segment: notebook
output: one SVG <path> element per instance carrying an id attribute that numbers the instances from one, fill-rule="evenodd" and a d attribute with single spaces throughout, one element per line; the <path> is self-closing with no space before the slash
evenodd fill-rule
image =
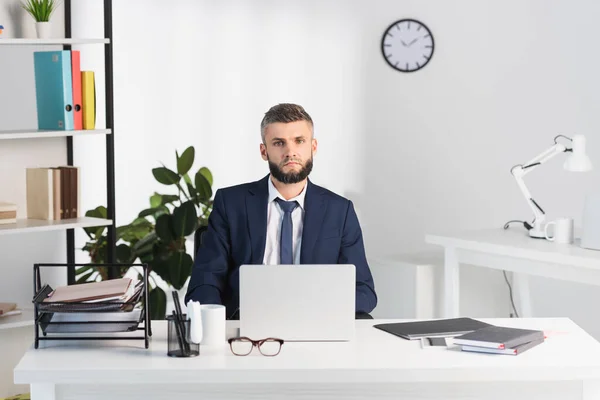
<path id="1" fill-rule="evenodd" d="M 544 342 L 544 337 L 530 342 L 524 343 L 513 348 L 506 348 L 502 349 L 496 348 L 490 348 L 474 346 L 467 346 L 465 345 L 461 346 L 461 350 L 464 351 L 484 353 L 502 354 L 513 355 L 517 355 L 522 353 L 529 349 L 534 347 Z"/>
<path id="2" fill-rule="evenodd" d="M 465 317 L 460 318 L 444 319 L 397 323 L 379 324 L 373 326 L 376 328 L 400 337 L 410 340 L 419 339 L 425 337 L 446 337 L 457 336 L 483 328 L 487 327 L 491 325 L 484 322 Z"/>
<path id="3" fill-rule="evenodd" d="M 490 326 L 461 336 L 454 338 L 453 342 L 457 345 L 462 345 L 482 347 L 497 349 L 510 349 L 525 343 L 531 342 L 535 340 L 544 339 L 544 331 L 512 328 L 497 326 Z"/>

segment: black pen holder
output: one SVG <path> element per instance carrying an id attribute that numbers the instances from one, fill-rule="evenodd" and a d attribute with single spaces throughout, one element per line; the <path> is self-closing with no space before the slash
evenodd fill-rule
<path id="1" fill-rule="evenodd" d="M 172 314 L 167 317 L 168 325 L 168 356 L 175 357 L 194 357 L 199 355 L 200 351 L 200 345 L 198 344 L 191 343 L 190 338 L 190 333 L 191 321 L 187 319 L 186 314 L 183 314 L 183 319 L 178 322 Z"/>

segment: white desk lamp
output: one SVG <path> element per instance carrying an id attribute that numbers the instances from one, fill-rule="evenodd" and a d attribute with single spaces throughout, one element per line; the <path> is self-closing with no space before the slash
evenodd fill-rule
<path id="1" fill-rule="evenodd" d="M 512 168 L 511 172 L 515 178 L 518 185 L 521 190 L 534 214 L 534 219 L 531 225 L 524 221 L 524 225 L 529 231 L 529 236 L 536 238 L 545 238 L 545 225 L 546 223 L 545 212 L 533 198 L 524 183 L 523 178 L 524 176 L 559 153 L 567 152 L 571 153 L 565 162 L 564 167 L 565 170 L 577 172 L 584 172 L 592 169 L 592 165 L 590 160 L 586 153 L 586 138 L 582 135 L 575 135 L 572 139 L 562 135 L 559 135 L 554 138 L 554 145 L 524 165 L 517 165 Z M 570 149 L 556 140 L 562 137 L 572 142 L 572 146 Z"/>

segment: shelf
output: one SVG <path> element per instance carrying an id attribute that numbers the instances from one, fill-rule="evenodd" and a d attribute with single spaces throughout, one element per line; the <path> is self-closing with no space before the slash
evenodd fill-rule
<path id="1" fill-rule="evenodd" d="M 113 221 L 105 219 L 86 217 L 81 217 L 83 218 L 60 220 L 52 220 L 48 221 L 44 220 L 26 219 L 18 219 L 16 223 L 0 225 L 0 235 L 48 231 L 90 227 L 111 225 Z"/>
<path id="2" fill-rule="evenodd" d="M 65 45 L 88 44 L 105 44 L 110 43 L 110 40 L 105 38 L 97 39 L 84 39 L 62 38 L 39 39 L 31 38 L 33 39 L 21 38 L 0 38 L 0 45 Z"/>
<path id="3" fill-rule="evenodd" d="M 98 130 L 64 130 L 60 131 L 46 130 L 18 130 L 4 131 L 0 130 L 0 140 L 11 139 L 45 138 L 52 137 L 64 137 L 71 136 L 75 137 L 79 136 L 102 135 L 112 134 L 110 129 L 100 129 Z"/>
<path id="4" fill-rule="evenodd" d="M 33 309 L 22 309 L 22 313 L 18 315 L 8 316 L 4 317 L 0 317 L 0 330 L 17 328 L 30 326 L 34 326 L 34 313 Z"/>

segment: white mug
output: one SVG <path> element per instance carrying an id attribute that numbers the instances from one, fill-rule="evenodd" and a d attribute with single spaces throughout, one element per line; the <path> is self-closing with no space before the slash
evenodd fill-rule
<path id="1" fill-rule="evenodd" d="M 224 305 L 212 304 L 201 304 L 201 317 L 203 329 L 203 335 L 201 345 L 214 346 L 222 345 L 226 343 L 226 309 Z"/>
<path id="2" fill-rule="evenodd" d="M 574 239 L 574 223 L 572 218 L 564 217 L 547 223 L 545 227 L 545 236 L 547 240 L 552 241 L 556 243 L 567 244 L 573 243 Z M 554 227 L 554 233 L 551 237 L 548 233 L 548 228 L 553 225 Z"/>

